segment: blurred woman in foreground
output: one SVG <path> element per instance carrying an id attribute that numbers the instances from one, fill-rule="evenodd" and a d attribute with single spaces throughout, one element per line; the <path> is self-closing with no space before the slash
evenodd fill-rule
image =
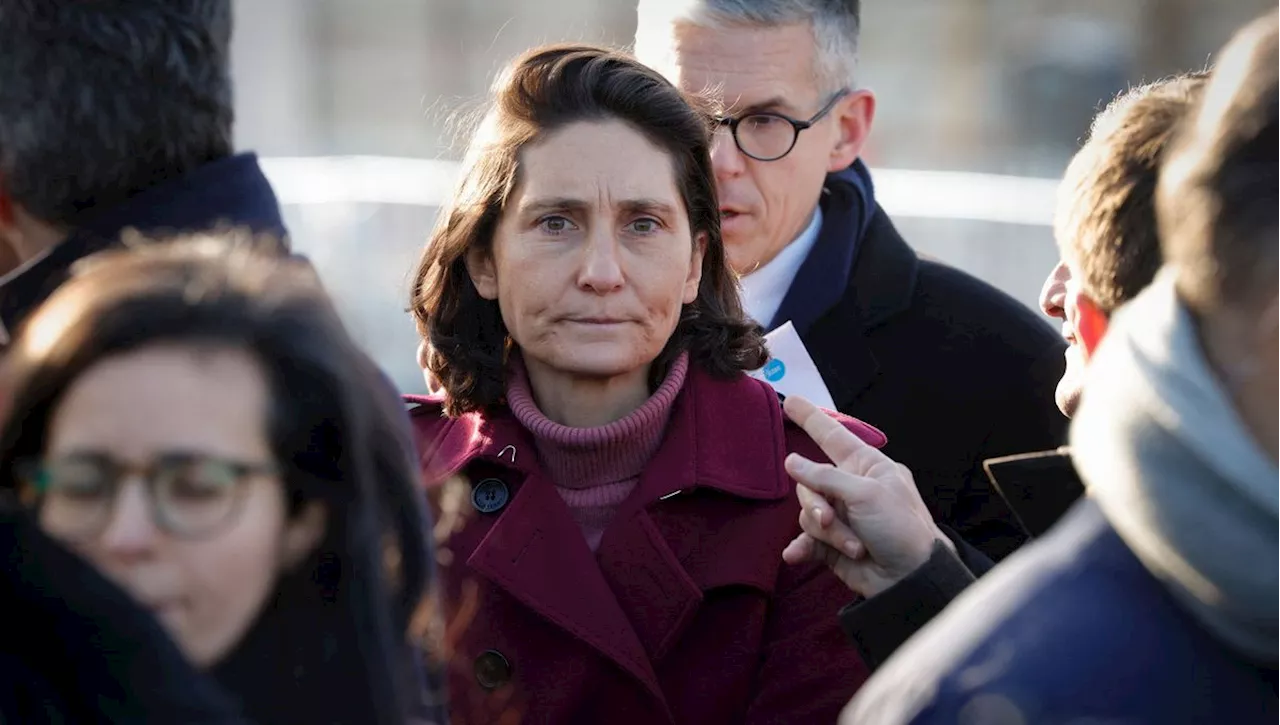
<path id="1" fill-rule="evenodd" d="M 254 251 L 251 244 L 206 238 L 105 255 L 63 286 L 32 318 L 8 353 L 10 410 L 0 437 L 0 478 L 19 493 L 47 534 L 74 549 L 154 613 L 188 658 L 238 698 L 246 716 L 258 723 L 394 723 L 440 719 L 407 632 L 429 581 L 427 526 L 402 408 L 371 363 L 350 341 L 310 267 Z"/>

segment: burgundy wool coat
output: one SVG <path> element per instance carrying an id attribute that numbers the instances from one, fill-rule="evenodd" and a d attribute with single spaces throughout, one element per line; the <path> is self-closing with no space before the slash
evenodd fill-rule
<path id="1" fill-rule="evenodd" d="M 410 395 L 414 429 L 442 552 L 436 585 L 446 623 L 449 705 L 453 724 L 536 723 L 823 725 L 832 722 L 869 673 L 840 630 L 836 612 L 851 599 L 849 590 L 823 565 L 785 565 L 780 552 L 799 531 L 797 498 L 782 463 L 788 451 L 827 461 L 803 431 L 786 420 L 772 387 L 743 375 L 729 381 L 715 379 L 694 365 L 674 405 L 663 441 L 593 554 L 568 508 L 539 465 L 532 438 L 507 409 L 443 418 L 439 400 Z M 832 412 L 861 438 L 880 447 L 886 440 L 877 429 Z"/>

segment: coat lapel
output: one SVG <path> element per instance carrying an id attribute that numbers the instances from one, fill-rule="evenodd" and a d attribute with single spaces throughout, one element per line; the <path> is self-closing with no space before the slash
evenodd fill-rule
<path id="1" fill-rule="evenodd" d="M 843 296 L 817 320 L 802 338 L 827 386 L 838 409 L 847 411 L 855 400 L 878 376 L 880 368 L 868 340 L 868 334 L 879 325 L 910 307 L 914 295 L 919 263 L 915 253 L 902 239 L 883 210 L 877 208 L 865 236 L 857 242 L 857 252 Z M 831 194 L 832 204 L 844 197 Z"/>
<path id="2" fill-rule="evenodd" d="M 879 365 L 866 340 L 866 332 L 898 312 L 907 309 L 914 293 L 918 261 L 913 251 L 902 240 L 883 211 L 871 201 L 872 210 L 858 207 L 869 202 L 841 175 L 830 175 L 822 196 L 823 224 L 813 250 L 800 268 L 771 325 L 775 327 L 790 320 L 796 327 L 838 409 L 846 410 L 879 374 Z"/>
<path id="3" fill-rule="evenodd" d="M 828 175 L 821 200 L 823 223 L 816 244 L 800 267 L 769 329 L 791 320 L 810 354 L 837 408 L 845 412 L 879 374 L 879 365 L 867 341 L 868 332 L 894 315 L 909 308 L 914 295 L 919 263 L 916 253 L 906 244 L 870 192 L 871 178 L 860 161 L 842 173 Z M 850 174 L 861 177 L 861 182 L 849 179 Z"/>
<path id="4" fill-rule="evenodd" d="M 750 546 L 751 531 L 742 531 L 750 512 L 758 510 L 756 503 L 790 497 L 790 484 L 781 465 L 785 456 L 781 410 L 775 393 L 765 384 L 744 377 L 728 382 L 715 380 L 695 367 L 675 403 L 664 440 L 633 493 L 603 537 L 597 556 L 599 567 L 650 659 L 658 663 L 693 620 L 707 590 L 727 584 L 743 584 L 770 591 L 774 580 L 753 556 L 723 558 L 724 552 Z M 726 430 L 727 421 L 733 421 L 734 435 L 721 437 L 713 432 Z M 756 445 L 744 446 L 742 440 L 754 441 Z M 743 527 L 735 527 L 734 520 L 743 520 Z"/>
<path id="5" fill-rule="evenodd" d="M 520 488 L 506 510 L 468 560 L 468 567 L 484 576 L 544 618 L 584 642 L 634 676 L 658 701 L 665 701 L 646 652 L 604 578 L 577 524 L 551 483 L 540 476 L 531 476 Z"/>
<path id="6" fill-rule="evenodd" d="M 1084 493 L 1084 485 L 1073 465 L 1068 447 L 1058 449 L 989 459 L 983 464 L 989 480 L 1014 513 L 1025 530 L 1034 538 L 1046 533 Z"/>
<path id="7" fill-rule="evenodd" d="M 858 396 L 875 380 L 879 373 L 879 365 L 864 336 L 861 320 L 857 317 L 855 296 L 846 294 L 836 305 L 817 321 L 802 339 L 827 387 L 838 410 L 847 411 Z"/>
<path id="8" fill-rule="evenodd" d="M 666 708 L 665 700 L 647 653 L 630 620 L 618 602 L 568 508 L 536 461 L 535 446 L 528 433 L 506 411 L 487 417 L 469 415 L 456 419 L 429 448 L 434 453 L 424 466 L 429 481 L 443 480 L 477 459 L 498 464 L 510 470 L 509 485 L 520 479 L 512 498 L 468 558 L 467 566 L 557 627 L 596 650 L 634 678 Z"/>

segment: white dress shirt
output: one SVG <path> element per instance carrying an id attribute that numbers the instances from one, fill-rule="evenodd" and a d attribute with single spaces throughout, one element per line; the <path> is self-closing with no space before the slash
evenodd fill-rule
<path id="1" fill-rule="evenodd" d="M 822 223 L 822 210 L 817 207 L 808 226 L 771 261 L 740 279 L 744 306 L 749 317 L 767 329 L 780 307 L 799 269 L 816 242 Z"/>

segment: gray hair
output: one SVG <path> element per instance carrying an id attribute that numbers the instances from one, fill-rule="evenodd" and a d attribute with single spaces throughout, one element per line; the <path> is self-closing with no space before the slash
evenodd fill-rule
<path id="1" fill-rule="evenodd" d="M 92 2 L 5 0 L 0 5 L 0 185 L 27 213 L 56 226 L 70 226 L 82 211 L 114 205 L 139 192 L 232 152 L 233 109 L 228 53 L 232 26 L 230 0 L 96 0 Z"/>
<path id="2" fill-rule="evenodd" d="M 855 88 L 860 27 L 860 0 L 639 0 L 634 51 L 638 60 L 667 73 L 674 66 L 672 34 L 679 25 L 709 28 L 752 26 L 774 27 L 802 23 L 810 23 L 815 43 L 815 79 L 821 88 L 831 91 L 841 88 Z"/>

